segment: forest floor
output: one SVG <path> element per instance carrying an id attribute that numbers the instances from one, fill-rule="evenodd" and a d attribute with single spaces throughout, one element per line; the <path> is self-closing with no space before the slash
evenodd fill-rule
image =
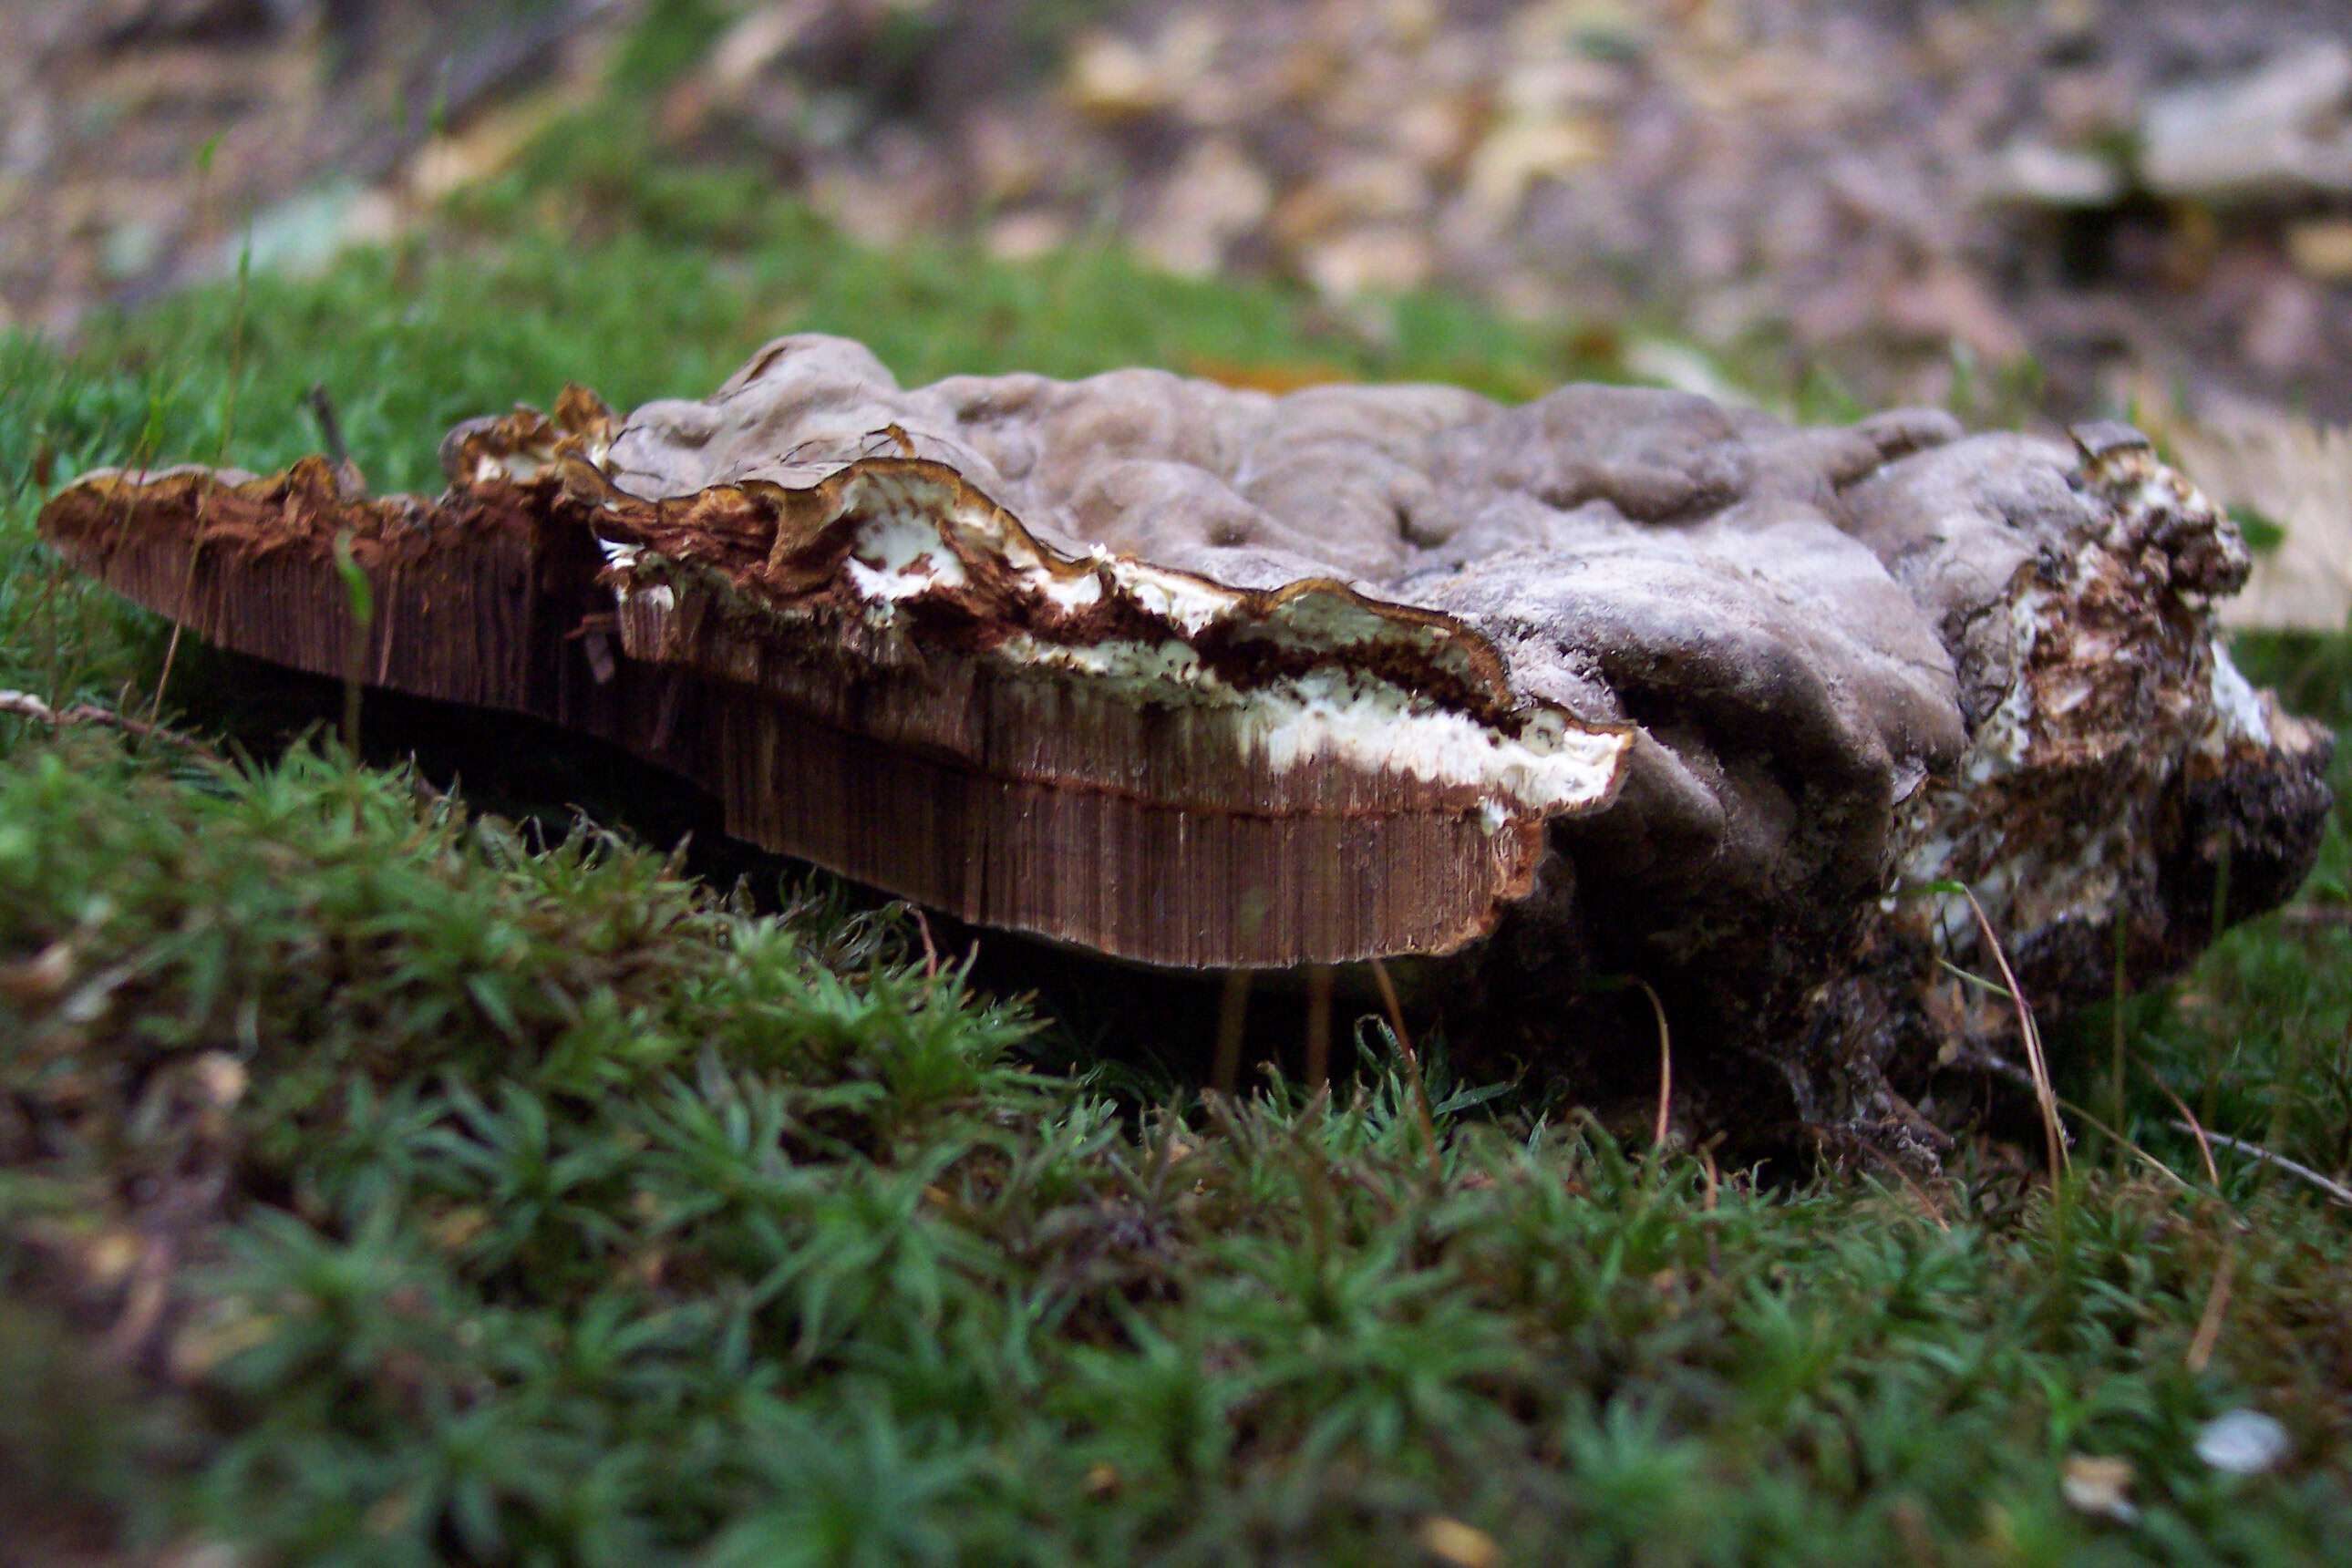
<path id="1" fill-rule="evenodd" d="M 2252 407 L 2345 418 L 2352 401 L 2338 369 L 2352 348 L 2352 49 L 2335 0 L 1977 0 L 1927 8 L 1890 0 L 1324 0 L 1272 7 L 1232 0 L 1013 0 L 990 6 L 847 0 L 20 0 L 0 78 L 14 120 L 0 145 L 0 311 L 20 324 L 68 331 L 86 310 L 227 272 L 247 238 L 268 260 L 306 262 L 415 221 L 438 194 L 512 157 L 530 132 L 607 80 L 635 102 L 648 157 L 756 169 L 869 244 L 958 234 L 1006 258 L 1086 240 L 1116 240 L 1168 271 L 1278 278 L 1314 290 L 1344 315 L 1357 297 L 1440 287 L 1518 318 L 1575 318 L 1630 344 L 1697 342 L 1754 379 L 1835 374 L 1870 402 L 2008 395 L 2078 417 L 2128 400 L 2179 403 L 2198 416 Z"/>
<path id="2" fill-rule="evenodd" d="M 2341 1183 L 2352 1166 L 2352 768 L 2314 879 L 2288 910 L 2236 929 L 2182 983 L 2074 1023 L 2053 1045 L 2076 1144 L 2061 1180 L 1994 1127 L 1927 1181 L 1888 1168 L 1723 1170 L 1704 1151 L 1630 1149 L 1542 1079 L 1462 1082 L 1425 1041 L 1433 1142 L 1391 1037 L 1364 1022 L 1358 1068 L 1326 1100 L 1264 1077 L 1235 1102 L 1200 1093 L 1208 1042 L 1158 1037 L 1140 1021 L 1089 1037 L 933 959 L 912 920 L 764 865 L 735 885 L 593 786 L 404 766 L 392 711 L 363 710 L 361 760 L 299 727 L 303 703 L 69 576 L 32 538 L 42 498 L 90 466 L 152 457 L 273 468 L 320 445 L 303 395 L 321 384 L 376 489 L 429 487 L 446 426 L 589 376 L 615 405 L 711 386 L 768 336 L 807 329 L 860 336 L 909 384 L 953 372 L 1160 364 L 1276 385 L 1327 375 L 1458 380 L 1505 397 L 1629 369 L 1610 343 L 1426 288 L 1345 313 L 1295 283 L 1181 279 L 1096 242 L 1007 261 L 968 238 L 861 244 L 744 165 L 677 166 L 625 104 L 557 121 L 425 216 L 298 278 L 257 269 L 81 322 L 74 346 L 0 342 L 0 687 L 169 728 L 0 716 L 0 1559 L 34 1562 L 2313 1562 L 2352 1530 L 2352 1212 L 2281 1165 L 2179 1131 L 2181 1115 Z M 2352 652 L 2342 637 L 2243 637 L 2238 657 L 2304 712 L 2352 722 Z M 1851 411 L 1833 385 L 1759 386 L 1800 415 Z"/>

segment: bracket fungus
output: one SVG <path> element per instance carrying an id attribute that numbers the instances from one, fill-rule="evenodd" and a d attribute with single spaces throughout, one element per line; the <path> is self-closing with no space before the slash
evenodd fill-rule
<path id="1" fill-rule="evenodd" d="M 459 426 L 444 441 L 445 494 L 373 498 L 321 458 L 269 478 L 198 468 L 90 474 L 49 502 L 41 527 L 58 551 L 120 592 L 243 654 L 441 700 L 530 714 L 617 742 L 716 795 L 731 832 L 970 921 L 1154 966 L 1254 970 L 1411 957 L 1512 1047 L 1559 1049 L 1566 1010 L 1602 974 L 1639 974 L 1797 1119 L 1904 1124 L 1925 1063 L 2012 1026 L 1936 963 L 1972 963 L 1978 931 L 1929 887 L 1970 886 L 2037 1002 L 2101 994 L 2119 949 L 2137 975 L 2178 966 L 2209 937 L 2220 861 L 2234 917 L 2284 898 L 2316 851 L 2328 740 L 2248 687 L 2216 640 L 2212 608 L 2248 568 L 2234 526 L 2124 427 L 1967 437 L 1941 413 L 1898 410 L 1843 428 L 1806 428 L 1681 393 L 1577 384 L 1514 408 L 1444 386 L 1319 387 L 1276 395 L 1134 369 L 1067 384 L 1034 375 L 961 376 L 908 391 L 860 344 L 806 335 L 772 342 L 706 402 L 659 401 L 618 419 L 589 394 Z M 341 536 L 373 583 L 373 620 L 353 627 L 334 561 Z"/>

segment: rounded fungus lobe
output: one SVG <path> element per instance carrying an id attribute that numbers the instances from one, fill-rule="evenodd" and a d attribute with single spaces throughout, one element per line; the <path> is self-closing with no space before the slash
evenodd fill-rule
<path id="1" fill-rule="evenodd" d="M 703 784 L 740 835 L 971 920 L 1150 963 L 1235 968 L 1445 953 L 1538 1044 L 1546 1008 L 1597 968 L 1653 977 L 1722 1036 L 1783 1064 L 1800 1114 L 1868 1114 L 1885 1065 L 1933 1026 L 2007 1027 L 1948 995 L 1933 959 L 1975 941 L 1907 883 L 1968 880 L 2039 987 L 2063 998 L 2120 918 L 2139 968 L 2177 963 L 2205 938 L 2217 834 L 2231 838 L 2233 899 L 2283 897 L 2316 846 L 2326 741 L 2246 689 L 2213 640 L 2211 605 L 2245 574 L 2234 527 L 2120 426 L 2082 431 L 2076 444 L 1962 432 L 1943 414 L 1905 410 L 1822 430 L 1667 391 L 1572 385 L 1516 408 L 1444 386 L 1322 387 L 1276 395 L 1137 369 L 1067 383 L 1030 375 L 958 377 L 908 391 L 858 343 L 799 336 L 772 342 L 707 401 L 653 403 L 618 420 L 586 393 L 451 432 L 441 498 L 363 499 L 316 460 L 266 480 L 194 470 L 87 479 L 44 511 L 47 537 L 110 584 L 235 648 L 333 674 L 350 645 L 330 546 L 347 529 L 376 586 L 368 679 L 425 695 L 528 711 L 611 738 Z"/>

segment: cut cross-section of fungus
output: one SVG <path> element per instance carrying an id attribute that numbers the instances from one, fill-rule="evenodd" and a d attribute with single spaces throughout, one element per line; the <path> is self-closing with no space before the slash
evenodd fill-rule
<path id="1" fill-rule="evenodd" d="M 321 459 L 267 479 L 204 468 L 91 474 L 50 501 L 44 535 L 84 570 L 229 648 L 329 675 L 346 671 L 357 639 L 334 555 L 343 535 L 374 589 L 358 668 L 373 684 L 545 719 L 616 742 L 715 795 L 736 835 L 971 921 L 1155 965 L 1250 969 L 1418 955 L 1463 979 L 1446 992 L 1517 1045 L 1557 1047 L 1561 1006 L 1598 971 L 1636 973 L 1790 1090 L 1782 1108 L 1807 1120 L 1903 1120 L 1936 1041 L 2010 1027 L 1934 962 L 1973 957 L 1978 935 L 1917 884 L 1970 884 L 2038 994 L 2057 1003 L 2110 983 L 2117 934 L 2136 973 L 2178 964 L 2209 936 L 2217 862 L 2228 857 L 2233 916 L 2284 896 L 2316 848 L 2327 741 L 2246 687 L 2214 638 L 2211 606 L 2247 570 L 2234 527 L 2126 430 L 1966 437 L 1942 414 L 1902 411 L 1822 430 L 1671 392 L 1574 385 L 1517 408 L 1441 386 L 1320 387 L 1278 396 L 1133 369 L 1069 384 L 1030 375 L 957 378 L 906 391 L 857 343 L 803 336 L 773 342 L 707 402 L 656 402 L 619 420 L 585 392 L 450 432 L 443 496 L 369 498 Z"/>

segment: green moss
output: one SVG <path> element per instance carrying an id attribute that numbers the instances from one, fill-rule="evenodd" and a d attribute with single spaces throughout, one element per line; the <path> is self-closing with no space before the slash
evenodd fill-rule
<path id="1" fill-rule="evenodd" d="M 2059 1213 L 1997 1146 L 1969 1150 L 1933 1194 L 1840 1175 L 1775 1190 L 1686 1159 L 1639 1160 L 1533 1092 L 1440 1084 L 1437 1180 L 1392 1059 L 1372 1049 L 1330 1105 L 1277 1087 L 1241 1106 L 1202 1105 L 1176 1072 L 1053 1072 L 1034 1016 L 929 965 L 906 924 L 798 889 L 761 909 L 603 829 L 524 826 L 309 746 L 226 769 L 174 748 L 0 721 L 0 1269 L 9 1343 L 146 1357 L 61 1426 L 47 1352 L 0 1356 L 0 1445 L 34 1455 L 55 1528 L 228 1540 L 267 1560 L 719 1562 L 1420 1560 L 1433 1520 L 1484 1531 L 1511 1561 L 2314 1560 L 2348 1530 L 2344 1219 L 2301 1186 L 2225 1154 L 2221 1193 L 2182 1193 L 2092 1145 Z M 1172 281 L 1104 249 L 1008 268 L 950 246 L 866 251 L 738 174 L 664 174 L 575 128 L 424 236 L 308 279 L 199 290 L 96 329 L 71 357 L 19 340 L 0 350 L 0 686 L 143 710 L 163 666 L 161 628 L 63 576 L 30 539 L 39 496 L 89 465 L 149 455 L 273 466 L 316 446 L 299 395 L 325 384 L 359 460 L 382 486 L 431 485 L 433 440 L 449 422 L 586 378 L 617 403 L 707 389 L 769 334 L 815 328 L 862 336 L 908 379 L 1024 365 L 1069 374 L 1139 361 L 1255 374 L 1453 377 L 1507 395 L 1610 366 L 1605 351 L 1427 297 L 1345 322 L 1284 289 Z M 2342 929 L 2268 921 L 2234 933 L 2182 989 L 2131 1005 L 2126 1043 L 2221 1126 L 2341 1173 L 2351 968 Z M 2240 1404 L 2277 1415 L 2296 1446 L 2272 1475 L 2223 1478 L 2193 1456 L 2198 1424 Z M 2127 1457 L 2140 1522 L 2118 1527 L 2068 1510 L 2058 1477 L 2074 1454 Z M 2343 641 L 2249 649 L 2256 671 L 2344 717 Z M 172 1310 L 137 1331 L 114 1257 L 160 1233 Z M 2144 1074 L 2125 1108 L 2137 1139 L 2184 1173 L 2196 1156 Z M 2347 869 L 2341 810 L 2310 898 L 2341 908 Z M 2071 1046 L 2093 1096 L 2107 1040 L 2101 1023 Z"/>

